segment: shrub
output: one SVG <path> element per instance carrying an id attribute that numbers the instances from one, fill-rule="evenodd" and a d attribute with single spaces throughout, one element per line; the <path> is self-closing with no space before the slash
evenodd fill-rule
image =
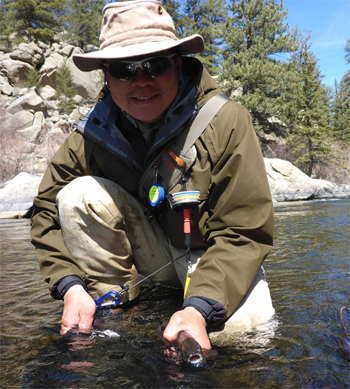
<path id="1" fill-rule="evenodd" d="M 25 86 L 28 88 L 36 87 L 39 91 L 40 90 L 42 86 L 41 83 L 41 77 L 38 71 L 34 66 L 27 74 L 27 77 L 25 82 Z"/>
<path id="2" fill-rule="evenodd" d="M 56 89 L 56 93 L 58 104 L 60 114 L 70 114 L 76 106 L 73 98 L 77 93 L 76 87 L 74 86 L 72 74 L 66 60 L 58 69 L 57 77 L 56 82 L 57 86 Z"/>

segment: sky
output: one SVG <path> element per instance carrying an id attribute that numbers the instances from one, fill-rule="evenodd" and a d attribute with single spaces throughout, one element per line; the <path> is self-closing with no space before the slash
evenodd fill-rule
<path id="1" fill-rule="evenodd" d="M 311 37 L 310 42 L 312 43 L 311 50 L 319 61 L 318 64 L 321 74 L 325 76 L 322 81 L 325 85 L 334 87 L 335 78 L 339 82 L 345 73 L 350 70 L 350 64 L 346 64 L 344 59 L 345 53 L 344 47 L 346 43 L 347 38 L 350 38 L 350 0 L 284 0 L 283 5 L 285 9 L 289 9 L 287 16 L 287 21 L 290 28 L 298 26 L 300 30 L 311 31 Z"/>

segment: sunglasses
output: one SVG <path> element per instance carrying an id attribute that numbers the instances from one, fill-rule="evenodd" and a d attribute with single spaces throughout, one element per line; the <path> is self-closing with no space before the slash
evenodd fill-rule
<path id="1" fill-rule="evenodd" d="M 129 81 L 136 75 L 139 68 L 148 76 L 152 79 L 159 76 L 167 71 L 173 63 L 169 60 L 177 54 L 173 54 L 169 56 L 150 57 L 141 61 L 120 61 L 109 63 L 105 63 L 104 65 L 106 68 L 109 75 L 114 78 L 124 81 Z"/>

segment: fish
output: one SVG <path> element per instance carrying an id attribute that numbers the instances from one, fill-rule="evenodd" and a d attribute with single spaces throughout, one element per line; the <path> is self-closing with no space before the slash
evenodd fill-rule
<path id="1" fill-rule="evenodd" d="M 206 359 L 205 354 L 202 348 L 196 340 L 188 333 L 184 331 L 180 331 L 173 345 L 179 356 L 186 364 L 195 367 L 204 367 L 206 364 Z"/>
<path id="2" fill-rule="evenodd" d="M 186 331 L 180 331 L 173 345 L 165 351 L 165 355 L 170 359 L 176 362 L 179 360 L 186 364 L 186 365 L 198 368 L 202 367 L 206 367 L 207 362 L 207 358 L 217 355 L 217 352 L 213 350 L 209 350 L 202 348 L 198 342 Z M 162 325 L 156 330 L 155 335 L 159 338 L 166 344 L 163 334 L 165 328 L 168 322 L 164 321 Z M 176 355 L 171 351 L 175 350 L 175 354 Z"/>

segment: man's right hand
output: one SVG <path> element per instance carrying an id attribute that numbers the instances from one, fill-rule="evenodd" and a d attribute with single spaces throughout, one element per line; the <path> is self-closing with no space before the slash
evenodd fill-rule
<path id="1" fill-rule="evenodd" d="M 96 310 L 96 306 L 94 301 L 91 296 L 87 293 L 81 285 L 74 285 L 68 289 L 64 296 L 64 309 L 62 317 L 61 330 L 61 335 L 63 335 L 73 328 L 77 327 L 79 332 L 89 332 L 93 322 L 94 316 Z"/>

